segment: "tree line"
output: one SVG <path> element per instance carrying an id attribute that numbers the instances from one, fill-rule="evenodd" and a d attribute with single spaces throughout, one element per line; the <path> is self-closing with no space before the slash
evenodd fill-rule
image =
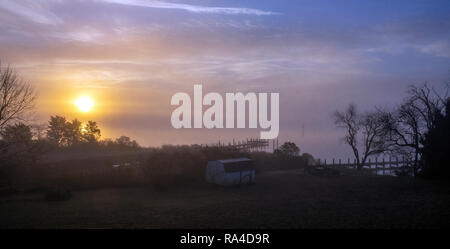
<path id="1" fill-rule="evenodd" d="M 47 127 L 43 129 L 41 124 L 40 126 L 30 125 L 20 122 L 9 124 L 2 128 L 0 132 L 1 137 L 0 141 L 4 149 L 20 145 L 22 147 L 26 145 L 32 145 L 39 144 L 48 148 L 73 148 L 87 146 L 91 148 L 94 146 L 100 147 L 115 148 L 121 149 L 126 148 L 140 148 L 139 144 L 135 141 L 126 136 L 122 136 L 114 140 L 109 138 L 105 139 L 101 139 L 101 130 L 96 121 L 89 120 L 84 124 L 76 118 L 70 121 L 68 121 L 65 117 L 56 115 L 57 116 L 51 116 Z"/>
<path id="2" fill-rule="evenodd" d="M 101 131 L 96 121 L 89 120 L 84 124 L 76 118 L 71 121 L 67 121 L 65 117 L 59 116 L 51 116 L 48 125 L 47 134 L 46 138 L 50 144 L 60 147 L 71 147 L 81 145 L 95 145 L 112 148 L 114 147 L 119 148 L 140 148 L 139 144 L 135 141 L 126 136 L 122 136 L 114 140 L 108 138 L 101 140 Z"/>

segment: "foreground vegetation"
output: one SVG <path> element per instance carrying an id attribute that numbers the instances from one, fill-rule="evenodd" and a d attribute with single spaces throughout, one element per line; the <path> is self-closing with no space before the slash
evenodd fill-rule
<path id="1" fill-rule="evenodd" d="M 411 178 L 397 178 L 385 176 L 355 176 L 317 177 L 303 174 L 301 170 L 295 171 L 275 171 L 258 175 L 256 185 L 232 188 L 221 188 L 199 183 L 176 187 L 166 191 L 158 191 L 150 187 L 145 187 L 102 189 L 74 192 L 72 199 L 64 202 L 47 202 L 43 194 L 30 194 L 0 198 L 0 228 L 7 228 L 234 228 L 450 228 L 450 185 L 445 182 L 429 181 Z"/>

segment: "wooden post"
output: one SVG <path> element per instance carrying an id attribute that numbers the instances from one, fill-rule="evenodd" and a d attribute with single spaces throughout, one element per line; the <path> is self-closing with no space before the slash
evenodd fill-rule
<path id="1" fill-rule="evenodd" d="M 333 157 L 332 162 L 333 168 L 335 165 L 335 157 L 334 159 Z"/>
<path id="2" fill-rule="evenodd" d="M 384 177 L 385 173 L 385 159 L 383 156 L 383 160 L 382 164 L 383 162 L 382 168 L 383 166 L 383 172 L 382 170 L 383 174 Z"/>
<path id="3" fill-rule="evenodd" d="M 348 158 L 347 163 L 347 168 L 350 168 L 350 158 Z"/>
<path id="4" fill-rule="evenodd" d="M 378 161 L 376 156 L 375 161 L 375 170 L 377 176 L 378 174 Z"/>
<path id="5" fill-rule="evenodd" d="M 390 176 L 391 174 L 392 160 L 391 156 L 389 156 L 389 165 L 388 170 Z"/>

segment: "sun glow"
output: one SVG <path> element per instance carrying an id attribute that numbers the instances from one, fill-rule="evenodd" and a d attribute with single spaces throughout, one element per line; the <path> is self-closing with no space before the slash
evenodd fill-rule
<path id="1" fill-rule="evenodd" d="M 78 98 L 75 102 L 75 104 L 81 112 L 87 112 L 91 111 L 94 105 L 94 101 L 90 98 L 85 96 Z"/>

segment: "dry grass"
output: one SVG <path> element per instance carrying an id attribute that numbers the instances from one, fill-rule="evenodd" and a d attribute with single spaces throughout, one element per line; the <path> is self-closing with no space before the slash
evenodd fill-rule
<path id="1" fill-rule="evenodd" d="M 402 178 L 367 176 L 316 177 L 303 174 L 297 170 L 289 173 L 281 172 L 269 173 L 258 176 L 256 185 L 237 188 L 223 188 L 200 184 L 158 192 L 148 188 L 136 188 L 106 189 L 74 192 L 72 200 L 62 202 L 46 202 L 40 194 L 22 195 L 0 199 L 0 227 L 39 228 L 437 228 L 450 227 L 450 184 Z"/>

